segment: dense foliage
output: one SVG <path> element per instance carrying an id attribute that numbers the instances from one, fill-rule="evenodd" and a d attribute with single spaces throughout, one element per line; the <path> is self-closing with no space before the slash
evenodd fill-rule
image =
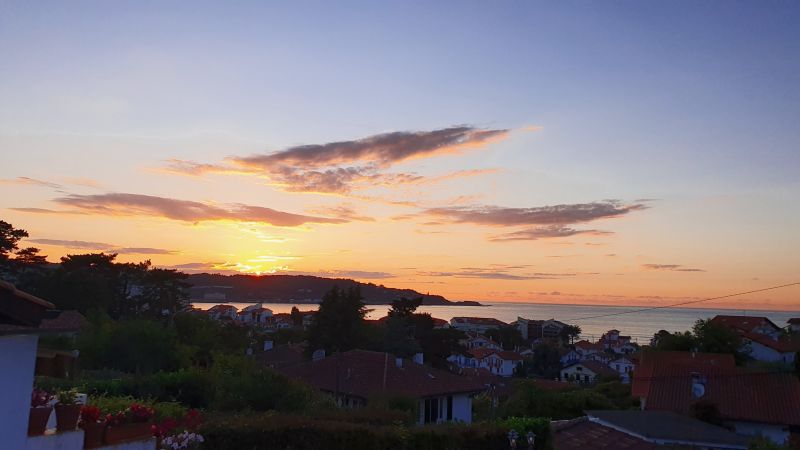
<path id="1" fill-rule="evenodd" d="M 510 424 L 505 422 L 465 425 L 440 425 L 407 427 L 397 423 L 374 423 L 368 424 L 350 421 L 345 413 L 338 420 L 327 418 L 273 415 L 261 415 L 227 416 L 210 420 L 200 429 L 209 447 L 221 450 L 235 449 L 262 450 L 316 450 L 324 448 L 338 448 L 352 450 L 409 450 L 414 449 L 437 450 L 506 450 L 509 445 L 507 437 Z M 540 420 L 517 419 L 511 424 L 527 431 L 532 430 L 543 437 L 537 440 L 536 450 L 549 449 L 549 423 L 546 419 Z"/>
<path id="2" fill-rule="evenodd" d="M 710 353 L 721 353 L 732 354 L 736 360 L 737 364 L 741 364 L 749 359 L 749 355 L 743 350 L 741 337 L 734 331 L 724 325 L 712 322 L 710 319 L 706 320 L 701 319 L 696 322 L 691 331 L 671 333 L 665 330 L 661 330 L 655 334 L 651 340 L 650 345 L 653 349 L 665 351 L 696 351 Z"/>

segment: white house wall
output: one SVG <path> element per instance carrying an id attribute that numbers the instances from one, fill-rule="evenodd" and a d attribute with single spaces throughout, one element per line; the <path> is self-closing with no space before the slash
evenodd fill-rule
<path id="1" fill-rule="evenodd" d="M 0 447 L 11 449 L 25 449 L 27 444 L 27 435 L 28 421 L 33 383 L 38 335 L 11 335 L 9 336 L 0 336 L 0 399 Z"/>
<path id="2" fill-rule="evenodd" d="M 750 436 L 763 436 L 771 440 L 776 443 L 781 444 L 785 443 L 788 439 L 790 435 L 788 428 L 784 426 L 749 422 L 732 421 L 728 423 L 734 427 L 734 431 L 738 434 Z"/>

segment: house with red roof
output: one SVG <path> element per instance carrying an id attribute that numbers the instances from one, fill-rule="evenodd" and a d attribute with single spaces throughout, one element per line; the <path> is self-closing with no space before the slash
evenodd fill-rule
<path id="1" fill-rule="evenodd" d="M 480 348 L 484 348 L 498 350 L 503 350 L 502 346 L 490 338 L 475 332 L 467 332 L 464 339 L 459 340 L 459 343 L 469 350 Z"/>
<path id="2" fill-rule="evenodd" d="M 512 376 L 517 368 L 521 363 L 523 358 L 519 353 L 511 351 L 505 351 L 500 348 L 477 347 L 469 350 L 463 354 L 454 354 L 449 357 L 448 361 L 461 368 L 480 368 L 485 369 L 492 374 L 503 377 L 508 377 Z"/>
<path id="3" fill-rule="evenodd" d="M 252 325 L 265 327 L 271 325 L 273 313 L 273 311 L 267 308 L 264 308 L 262 304 L 258 302 L 258 304 L 247 306 L 238 312 L 238 320 L 242 323 L 248 325 Z"/>
<path id="4" fill-rule="evenodd" d="M 584 358 L 591 354 L 604 352 L 605 348 L 604 344 L 598 343 L 593 343 L 587 340 L 581 340 L 574 343 L 573 345 L 576 351 Z"/>
<path id="5" fill-rule="evenodd" d="M 630 382 L 630 375 L 634 372 L 636 365 L 633 358 L 627 357 L 621 357 L 612 360 L 607 365 L 618 373 L 622 382 L 626 384 Z"/>
<path id="6" fill-rule="evenodd" d="M 781 328 L 769 319 L 765 317 L 747 316 L 739 316 L 717 315 L 711 321 L 729 328 L 741 336 L 743 344 L 742 350 L 755 360 L 770 362 L 778 362 L 789 364 L 793 363 L 800 348 L 800 338 L 784 336 Z"/>
<path id="7" fill-rule="evenodd" d="M 299 364 L 275 368 L 289 377 L 300 380 L 324 392 L 333 395 L 339 405 L 348 408 L 365 406 L 374 396 L 399 395 L 414 398 L 419 402 L 419 423 L 461 422 L 472 423 L 472 397 L 488 388 L 478 377 L 462 376 L 427 366 L 422 363 L 395 357 L 387 353 L 359 350 L 352 350 Z"/>
<path id="8" fill-rule="evenodd" d="M 735 366 L 732 355 L 707 354 L 683 352 L 643 352 L 639 368 L 633 375 L 632 393 L 641 399 L 642 410 L 670 411 L 690 416 L 696 408 L 711 409 L 723 423 L 738 434 L 750 436 L 762 435 L 780 444 L 787 442 L 791 434 L 800 428 L 800 382 L 794 374 L 747 370 Z"/>
<path id="9" fill-rule="evenodd" d="M 235 320 L 238 318 L 237 314 L 239 309 L 234 306 L 226 304 L 219 304 L 212 307 L 208 309 L 208 314 L 212 319 L 217 320 Z"/>
<path id="10" fill-rule="evenodd" d="M 492 318 L 472 317 L 453 317 L 450 322 L 451 327 L 459 330 L 480 333 L 482 334 L 491 329 L 498 329 L 508 325 L 508 324 L 497 319 Z"/>
<path id="11" fill-rule="evenodd" d="M 576 383 L 587 384 L 595 383 L 604 378 L 612 378 L 618 376 L 617 372 L 606 365 L 597 361 L 587 360 L 570 364 L 562 368 L 560 374 L 562 380 Z"/>

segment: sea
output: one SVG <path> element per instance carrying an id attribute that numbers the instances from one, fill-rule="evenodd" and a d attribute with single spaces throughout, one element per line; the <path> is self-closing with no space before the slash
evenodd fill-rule
<path id="1" fill-rule="evenodd" d="M 519 317 L 537 320 L 555 319 L 566 323 L 580 326 L 582 333 L 581 337 L 593 341 L 599 339 L 602 334 L 611 329 L 617 329 L 624 335 L 630 335 L 632 340 L 641 344 L 647 344 L 656 332 L 663 329 L 671 332 L 690 330 L 698 319 L 706 319 L 719 315 L 743 315 L 767 317 L 779 326 L 785 326 L 788 319 L 800 316 L 800 312 L 777 311 L 685 308 L 667 308 L 638 311 L 646 307 L 550 304 L 507 302 L 480 302 L 484 306 L 424 305 L 418 308 L 416 312 L 429 313 L 434 317 L 449 320 L 453 317 L 491 317 L 506 322 L 513 322 Z M 294 305 L 302 311 L 318 309 L 317 304 L 266 303 L 262 305 L 276 313 L 289 313 Z M 385 316 L 390 308 L 390 305 L 368 305 L 369 312 L 366 318 L 375 319 Z M 194 302 L 193 307 L 207 309 L 219 303 Z M 254 303 L 225 302 L 240 309 Z"/>

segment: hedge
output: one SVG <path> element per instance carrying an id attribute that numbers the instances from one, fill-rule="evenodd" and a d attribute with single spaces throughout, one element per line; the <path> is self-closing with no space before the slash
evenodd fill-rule
<path id="1" fill-rule="evenodd" d="M 529 431 L 537 433 L 537 450 L 550 449 L 549 419 L 515 419 L 508 423 L 504 421 L 478 424 L 449 424 L 422 426 L 415 426 L 357 423 L 313 417 L 265 414 L 251 415 L 239 415 L 210 418 L 199 432 L 206 438 L 205 449 L 226 450 L 317 450 L 321 449 L 342 450 L 505 450 L 509 448 L 508 436 L 509 424 L 519 427 L 518 432 L 523 435 Z M 528 448 L 526 443 L 517 448 Z"/>

